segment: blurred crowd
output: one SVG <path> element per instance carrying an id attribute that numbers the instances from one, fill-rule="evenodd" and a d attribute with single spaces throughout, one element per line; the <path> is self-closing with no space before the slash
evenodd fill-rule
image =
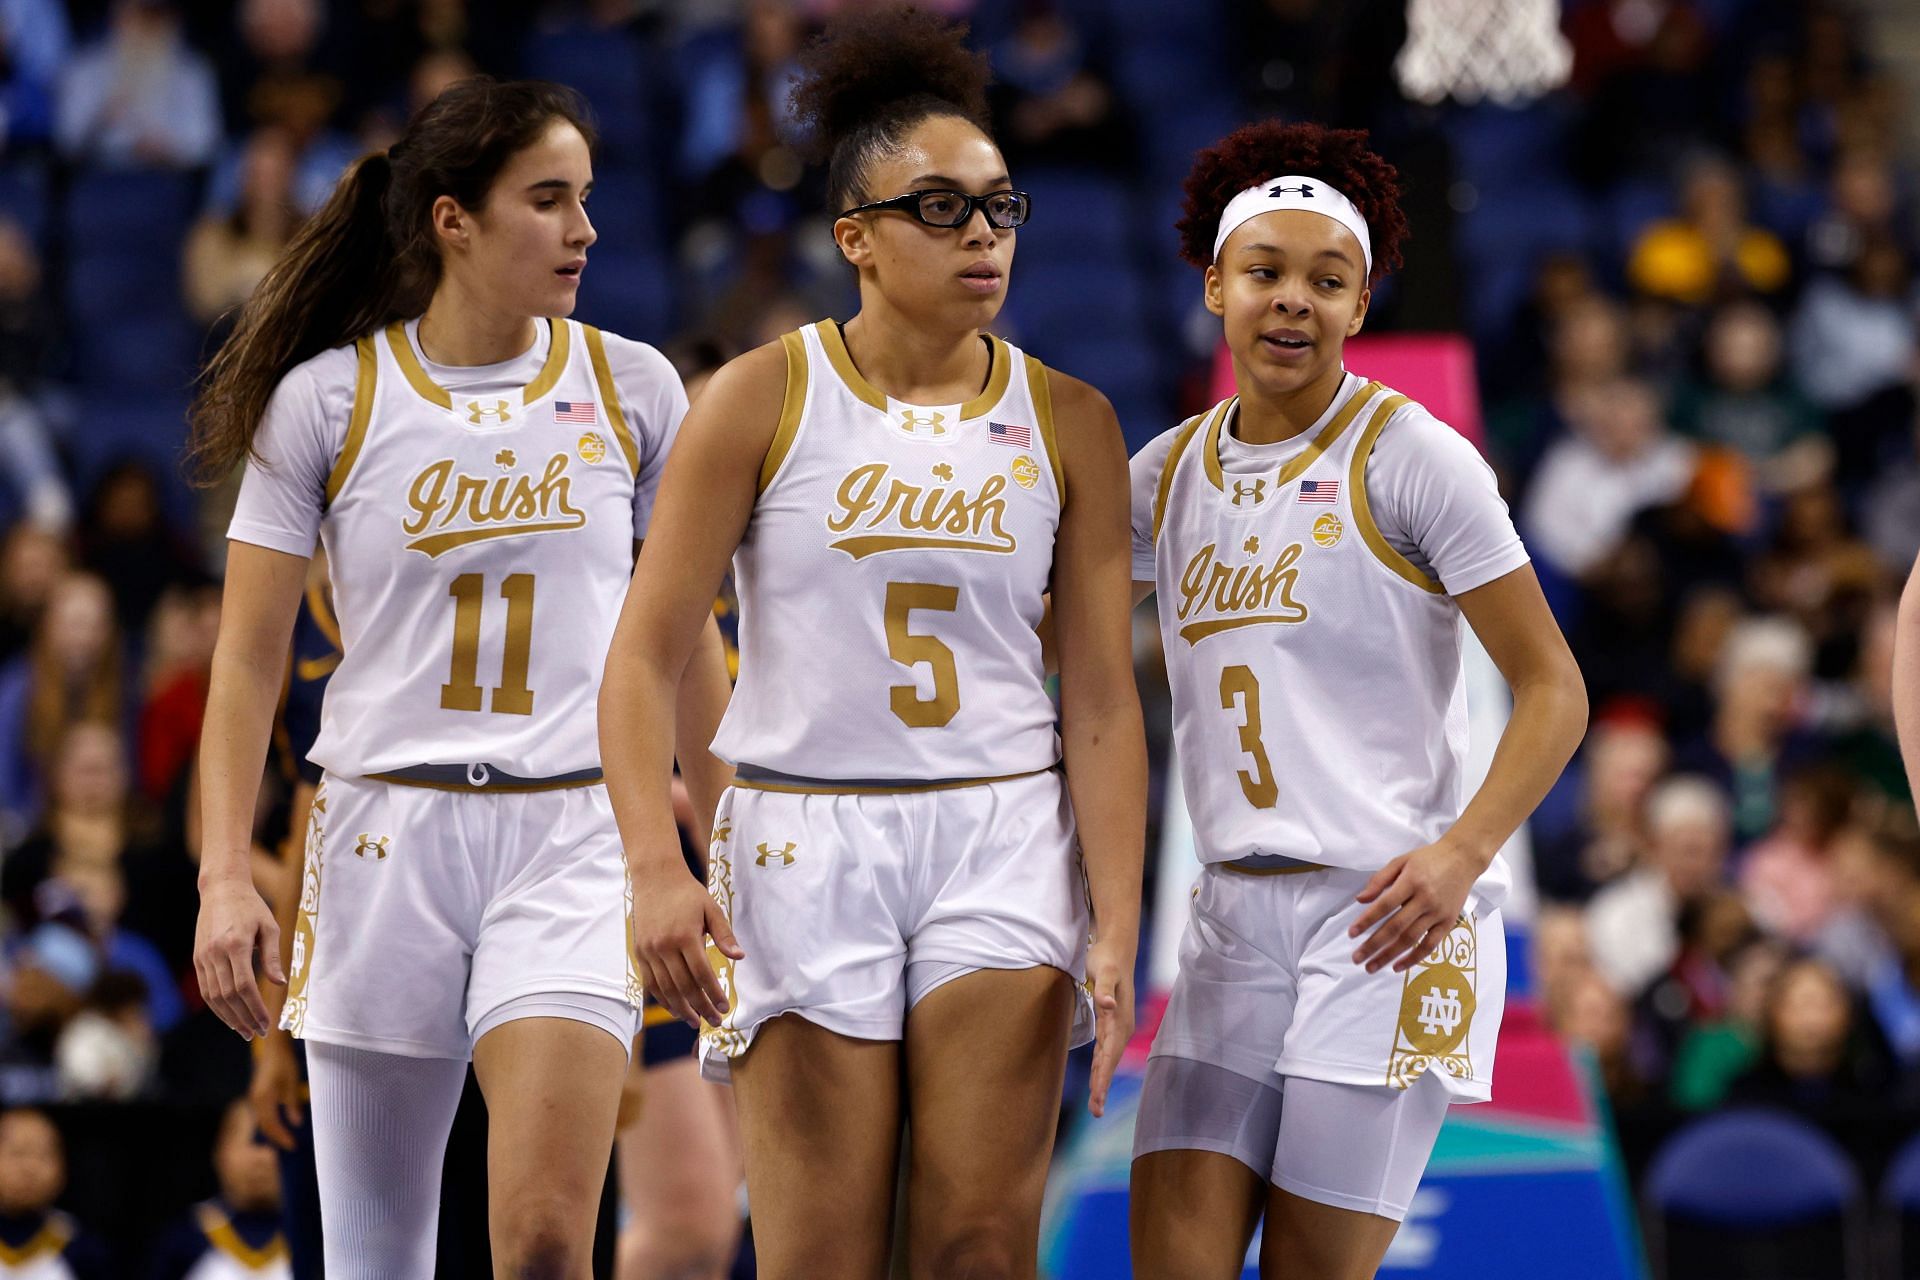
<path id="1" fill-rule="evenodd" d="M 1542 905 L 1531 940 L 1536 993 L 1550 1024 L 1595 1058 L 1632 1157 L 1682 1116 L 1734 1100 L 1766 1100 L 1814 1115 L 1871 1168 L 1920 1120 L 1920 835 L 1892 727 L 1890 671 L 1895 601 L 1920 545 L 1919 170 L 1900 151 L 1900 104 L 1850 8 L 1814 0 L 1576 0 L 1563 17 L 1576 59 L 1569 87 L 1531 105 L 1418 107 L 1399 96 L 1389 68 L 1404 25 L 1402 0 L 945 0 L 993 61 L 998 136 L 1036 205 L 1006 319 L 1009 336 L 1109 392 L 1136 447 L 1199 405 L 1214 337 L 1169 229 L 1192 148 L 1261 113 L 1368 127 L 1407 177 L 1415 237 L 1405 273 L 1380 292 L 1376 328 L 1459 328 L 1475 340 L 1489 453 L 1592 690 L 1593 733 L 1530 831 Z M 199 1110 L 165 1213 L 80 1224 L 145 1260 L 167 1214 L 205 1226 L 210 1211 L 248 1240 L 272 1199 L 233 1153 L 248 1051 L 203 1008 L 189 971 L 196 898 L 193 759 L 215 635 L 228 491 L 187 492 L 174 465 L 194 366 L 352 156 L 391 141 L 408 111 L 474 70 L 565 79 L 586 92 L 602 125 L 594 248 L 580 315 L 668 349 L 692 383 L 730 354 L 852 303 L 784 106 L 796 51 L 835 0 L 602 0 L 529 6 L 480 0 L 245 0 L 223 7 L 140 0 L 5 0 L 0 7 L 0 1108 L 0 1245 L 44 1229 L 63 1182 L 62 1134 L 99 1133 L 89 1114 L 132 1102 Z M 257 856 L 263 890 L 277 890 L 293 769 L 263 778 Z M 1168 728 L 1154 629 L 1140 627 L 1139 662 L 1160 791 Z M 97 1168 L 70 1205 L 120 1204 Z"/>

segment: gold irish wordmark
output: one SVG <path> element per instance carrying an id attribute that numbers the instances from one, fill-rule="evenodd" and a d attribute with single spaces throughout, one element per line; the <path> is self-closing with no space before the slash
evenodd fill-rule
<path id="1" fill-rule="evenodd" d="M 1013 553 L 1018 543 L 1004 528 L 1006 475 L 990 474 L 974 492 L 944 482 L 930 486 L 896 476 L 888 463 L 876 462 L 860 465 L 845 476 L 835 496 L 835 509 L 826 518 L 827 531 L 838 536 L 828 544 L 858 560 L 868 555 L 911 548 L 934 548 L 1001 553 Z"/>
<path id="2" fill-rule="evenodd" d="M 889 657 L 908 668 L 924 662 L 933 673 L 934 691 L 932 698 L 922 698 L 916 684 L 896 685 L 889 688 L 890 709 L 908 727 L 942 727 L 950 722 L 961 706 L 954 652 L 936 637 L 909 632 L 910 613 L 915 609 L 948 612 L 957 611 L 959 596 L 958 586 L 890 581 L 887 585 L 884 615 Z"/>
<path id="3" fill-rule="evenodd" d="M 442 687 L 441 708 L 474 713 L 483 710 L 483 692 L 477 680 L 485 584 L 484 574 L 470 573 L 458 576 L 447 589 L 455 600 L 454 634 L 449 679 Z M 491 709 L 494 713 L 531 715 L 534 695 L 528 684 L 536 576 L 528 573 L 510 574 L 501 584 L 500 594 L 509 604 L 500 685 L 492 690 Z"/>
<path id="4" fill-rule="evenodd" d="M 1243 718 L 1237 730 L 1240 750 L 1252 758 L 1255 771 L 1238 770 L 1237 774 L 1242 790 L 1250 804 L 1257 809 L 1269 809 L 1275 806 L 1278 796 L 1277 780 L 1263 742 L 1259 683 L 1252 670 L 1244 665 L 1232 665 L 1223 669 L 1220 682 L 1221 707 L 1232 712 L 1238 703 Z"/>
<path id="5" fill-rule="evenodd" d="M 414 539 L 406 546 L 434 558 L 451 549 L 482 540 L 583 528 L 588 516 L 570 502 L 569 454 L 554 453 L 537 479 L 523 472 L 478 477 L 458 471 L 454 459 L 441 459 L 419 472 L 408 493 L 409 517 L 402 524 L 403 531 Z M 496 466 L 510 467 L 511 451 L 495 455 Z"/>
<path id="6" fill-rule="evenodd" d="M 1219 632 L 1252 625 L 1300 623 L 1309 618 L 1309 608 L 1292 597 L 1300 574 L 1296 563 L 1303 553 L 1302 543 L 1294 542 L 1281 549 L 1271 562 L 1230 565 L 1218 556 L 1216 544 L 1208 543 L 1190 559 L 1181 576 L 1176 616 L 1186 623 L 1179 633 L 1190 645 Z M 1250 538 L 1243 548 L 1250 554 L 1257 553 L 1258 541 Z"/>

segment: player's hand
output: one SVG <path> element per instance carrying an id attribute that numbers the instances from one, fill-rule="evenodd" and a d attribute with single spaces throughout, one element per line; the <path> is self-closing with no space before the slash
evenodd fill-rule
<path id="1" fill-rule="evenodd" d="M 729 1004 L 706 952 L 707 937 L 726 956 L 736 961 L 745 958 L 719 905 L 699 881 L 688 872 L 676 849 L 671 857 L 648 860 L 632 867 L 635 953 L 645 989 L 675 1016 L 697 1028 L 703 1022 L 717 1026 L 728 1012 Z"/>
<path id="2" fill-rule="evenodd" d="M 286 981 L 279 956 L 279 929 L 268 906 L 249 880 L 221 881 L 203 889 L 196 927 L 194 966 L 202 996 L 213 1011 L 227 1025 L 248 1040 L 267 1034 L 271 1023 L 253 968 L 258 953 L 271 980 L 284 985 Z"/>
<path id="3" fill-rule="evenodd" d="M 1394 973 L 1409 969 L 1437 947 L 1458 920 L 1472 886 L 1486 868 L 1489 860 L 1444 839 L 1397 857 L 1373 875 L 1355 900 L 1369 906 L 1349 929 L 1349 937 L 1367 936 L 1352 957 L 1372 973 L 1391 963 Z"/>
<path id="4" fill-rule="evenodd" d="M 259 1130 L 275 1146 L 285 1151 L 293 1151 L 296 1140 L 291 1130 L 304 1124 L 299 1073 L 292 1036 L 284 1031 L 272 1030 L 254 1044 L 253 1073 L 247 1096 Z"/>
<path id="5" fill-rule="evenodd" d="M 1094 1117 L 1103 1117 L 1110 1085 L 1135 1028 L 1135 996 L 1133 984 L 1134 942 L 1118 940 L 1094 943 L 1088 951 L 1088 979 L 1091 983 L 1096 1021 L 1095 1045 L 1090 1080 L 1089 1108 Z"/>

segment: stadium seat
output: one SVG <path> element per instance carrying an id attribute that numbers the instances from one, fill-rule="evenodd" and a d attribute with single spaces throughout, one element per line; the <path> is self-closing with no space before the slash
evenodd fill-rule
<path id="1" fill-rule="evenodd" d="M 76 173 L 69 187 L 65 203 L 64 225 L 70 245 L 79 253 L 119 249 L 131 253 L 150 254 L 152 245 L 178 245 L 184 238 L 200 199 L 201 176 L 194 173 L 146 170 L 104 170 Z"/>
<path id="2" fill-rule="evenodd" d="M 1866 1270 L 1860 1177 L 1846 1153 L 1822 1131 L 1789 1113 L 1763 1109 L 1744 1109 L 1711 1116 L 1681 1129 L 1656 1153 L 1646 1177 L 1644 1192 L 1649 1253 L 1656 1275 L 1678 1280 L 1712 1274 L 1764 1280 L 1864 1280 Z"/>
<path id="3" fill-rule="evenodd" d="M 673 337 L 674 293 L 672 274 L 668 263 L 659 255 L 644 248 L 620 245 L 590 251 L 588 272 L 583 282 L 575 318 L 627 337 L 662 346 Z"/>
<path id="4" fill-rule="evenodd" d="M 530 77 L 553 80 L 579 90 L 593 110 L 604 154 L 611 160 L 624 163 L 642 162 L 654 155 L 646 89 L 654 81 L 646 48 L 633 32 L 620 28 L 600 30 L 579 22 L 535 29 L 524 47 L 525 73 Z"/>
<path id="5" fill-rule="evenodd" d="M 49 181 L 46 169 L 39 164 L 15 160 L 0 167 L 0 216 L 18 224 L 35 243 L 44 246 L 50 229 L 49 204 Z"/>
<path id="6" fill-rule="evenodd" d="M 1910 1275 L 1920 1274 L 1920 1241 L 1910 1245 L 1909 1238 L 1920 1232 L 1920 1133 L 1906 1142 L 1894 1157 L 1880 1185 L 1878 1197 L 1879 1217 L 1877 1235 L 1882 1263 L 1878 1273 L 1886 1280 L 1903 1280 Z"/>
<path id="7" fill-rule="evenodd" d="M 1133 195 L 1125 181 L 1106 174 L 1060 169 L 1041 169 L 1021 172 L 1015 181 L 1034 198 L 1034 218 L 1019 234 L 1018 243 L 1029 259 L 1091 261 L 1131 252 Z"/>

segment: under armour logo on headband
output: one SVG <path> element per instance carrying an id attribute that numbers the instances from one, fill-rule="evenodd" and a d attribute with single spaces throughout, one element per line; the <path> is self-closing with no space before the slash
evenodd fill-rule
<path id="1" fill-rule="evenodd" d="M 1289 209 L 1302 209 L 1333 220 L 1348 228 L 1360 245 L 1363 271 L 1370 273 L 1373 265 L 1370 234 L 1365 217 L 1346 195 L 1328 182 L 1298 174 L 1285 174 L 1269 177 L 1234 196 L 1222 210 L 1214 239 L 1214 256 L 1217 261 L 1229 235 L 1244 222 L 1265 213 Z"/>
<path id="2" fill-rule="evenodd" d="M 1309 184 L 1303 183 L 1296 187 L 1277 185 L 1268 190 L 1268 196 L 1276 198 L 1284 194 L 1298 192 L 1302 199 L 1312 199 L 1315 193 L 1313 187 Z"/>

